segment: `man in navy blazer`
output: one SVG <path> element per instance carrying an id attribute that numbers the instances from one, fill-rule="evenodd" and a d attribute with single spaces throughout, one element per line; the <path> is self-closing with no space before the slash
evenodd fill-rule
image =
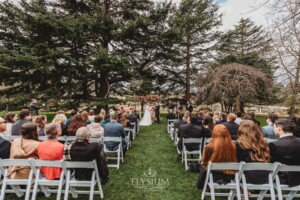
<path id="1" fill-rule="evenodd" d="M 122 137 L 122 141 L 123 153 L 125 153 L 127 148 L 127 143 L 125 139 L 126 135 L 124 130 L 123 125 L 117 122 L 118 116 L 116 115 L 118 114 L 113 111 L 114 112 L 110 112 L 110 122 L 103 125 L 104 131 L 104 137 Z M 112 151 L 117 149 L 119 144 L 120 143 L 114 142 L 105 142 L 107 149 Z"/>
<path id="2" fill-rule="evenodd" d="M 292 134 L 296 126 L 294 121 L 289 119 L 279 119 L 275 121 L 274 131 L 279 138 L 279 140 L 271 143 L 269 143 L 271 159 L 271 162 L 279 162 L 283 164 L 292 165 L 300 165 L 300 138 L 297 138 Z M 295 186 L 300 184 L 300 173 L 296 172 L 289 172 L 280 174 L 280 180 L 282 184 L 287 184 L 291 187 Z"/>

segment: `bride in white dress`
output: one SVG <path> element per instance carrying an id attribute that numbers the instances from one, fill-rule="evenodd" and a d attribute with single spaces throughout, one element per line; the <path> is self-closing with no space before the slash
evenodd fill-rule
<path id="1" fill-rule="evenodd" d="M 149 106 L 146 106 L 145 108 L 144 115 L 142 119 L 139 124 L 141 126 L 150 126 L 152 123 L 151 115 Z"/>

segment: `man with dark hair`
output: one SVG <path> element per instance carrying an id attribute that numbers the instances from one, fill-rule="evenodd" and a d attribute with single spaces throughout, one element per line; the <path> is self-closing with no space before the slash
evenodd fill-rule
<path id="1" fill-rule="evenodd" d="M 197 125 L 197 114 L 193 112 L 192 115 L 191 113 L 187 119 L 187 124 L 185 125 L 181 125 L 179 128 L 178 133 L 180 137 L 178 144 L 178 148 L 181 152 L 183 147 L 182 145 L 183 139 L 184 138 L 203 138 L 202 128 L 201 127 Z M 186 149 L 190 151 L 195 150 L 199 148 L 199 145 L 197 144 L 189 144 L 185 146 L 188 148 Z"/>
<path id="2" fill-rule="evenodd" d="M 21 135 L 21 126 L 26 123 L 30 123 L 31 117 L 29 111 L 25 110 L 22 110 L 19 114 L 19 120 L 12 124 L 11 133 L 13 135 Z"/>
<path id="3" fill-rule="evenodd" d="M 235 113 L 237 117 L 236 118 L 234 122 L 238 124 L 239 125 L 242 120 L 241 116 L 242 118 L 242 113 L 238 111 Z"/>
<path id="4" fill-rule="evenodd" d="M 10 154 L 10 150 L 11 144 L 10 142 L 6 140 L 1 137 L 0 138 L 0 157 L 1 159 L 5 159 L 9 158 Z M 6 129 L 6 122 L 1 116 L 0 118 L 0 133 L 5 131 Z"/>
<path id="5" fill-rule="evenodd" d="M 236 140 L 237 136 L 238 128 L 239 130 L 239 125 L 235 123 L 236 117 L 237 116 L 233 113 L 229 113 L 227 116 L 227 122 L 223 124 L 228 130 L 230 134 L 232 140 Z"/>
<path id="6" fill-rule="evenodd" d="M 271 162 L 279 162 L 283 164 L 290 165 L 300 165 L 300 138 L 293 137 L 293 132 L 296 126 L 293 120 L 287 119 L 279 119 L 275 121 L 274 128 L 274 132 L 279 138 L 279 140 L 271 143 L 269 143 Z M 300 184 L 300 173 L 292 172 L 286 173 L 280 173 L 280 180 L 282 184 L 287 184 L 291 187 L 295 186 Z"/>
<path id="7" fill-rule="evenodd" d="M 266 117 L 266 121 L 268 125 L 267 126 L 263 126 L 261 129 L 263 133 L 266 138 L 275 139 L 277 138 L 274 131 L 274 124 L 277 119 L 279 119 L 279 117 L 275 114 L 268 114 Z"/>
<path id="8" fill-rule="evenodd" d="M 227 122 L 226 118 L 226 114 L 225 113 L 221 113 L 220 116 L 220 120 L 216 121 L 215 125 L 216 124 L 223 124 Z"/>
<path id="9" fill-rule="evenodd" d="M 37 116 L 38 114 L 38 110 L 45 106 L 45 104 L 44 104 L 40 107 L 36 105 L 37 101 L 36 99 L 32 99 L 28 109 L 30 113 L 31 116 Z"/>

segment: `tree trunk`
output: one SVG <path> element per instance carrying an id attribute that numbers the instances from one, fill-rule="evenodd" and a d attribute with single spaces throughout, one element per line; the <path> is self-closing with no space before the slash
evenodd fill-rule
<path id="1" fill-rule="evenodd" d="M 185 95 L 185 99 L 186 103 L 190 101 L 190 61 L 191 57 L 190 53 L 191 49 L 190 42 L 190 38 L 188 35 L 187 41 L 186 58 L 186 84 Z"/>
<path id="2" fill-rule="evenodd" d="M 238 112 L 242 111 L 241 110 L 241 105 L 240 96 L 239 94 L 236 98 L 235 106 L 236 106 L 235 110 Z"/>
<path id="3" fill-rule="evenodd" d="M 295 79 L 292 89 L 293 90 L 291 100 L 291 102 L 289 114 L 290 116 L 294 116 L 295 114 L 295 109 L 296 101 L 299 90 L 299 82 L 300 66 L 300 55 L 299 53 L 298 59 L 296 72 Z"/>

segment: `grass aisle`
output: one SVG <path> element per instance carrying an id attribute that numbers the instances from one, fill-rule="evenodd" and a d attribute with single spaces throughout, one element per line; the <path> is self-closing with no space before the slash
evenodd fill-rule
<path id="1" fill-rule="evenodd" d="M 154 199 L 165 200 L 189 200 L 200 199 L 200 191 L 196 187 L 197 174 L 189 174 L 185 171 L 182 163 L 178 160 L 176 151 L 170 138 L 166 131 L 166 123 L 159 125 L 155 124 L 149 127 L 141 127 L 139 136 L 134 140 L 131 148 L 125 158 L 125 162 L 121 166 L 119 170 L 111 170 L 110 181 L 104 188 L 105 199 L 114 200 L 132 199 L 133 200 L 150 200 Z M 153 191 L 149 189 L 134 189 L 137 187 L 159 185 L 159 181 L 162 185 L 158 190 Z M 150 168 L 158 173 L 152 178 L 144 175 Z M 156 179 L 156 183 L 152 184 L 148 183 Z"/>

